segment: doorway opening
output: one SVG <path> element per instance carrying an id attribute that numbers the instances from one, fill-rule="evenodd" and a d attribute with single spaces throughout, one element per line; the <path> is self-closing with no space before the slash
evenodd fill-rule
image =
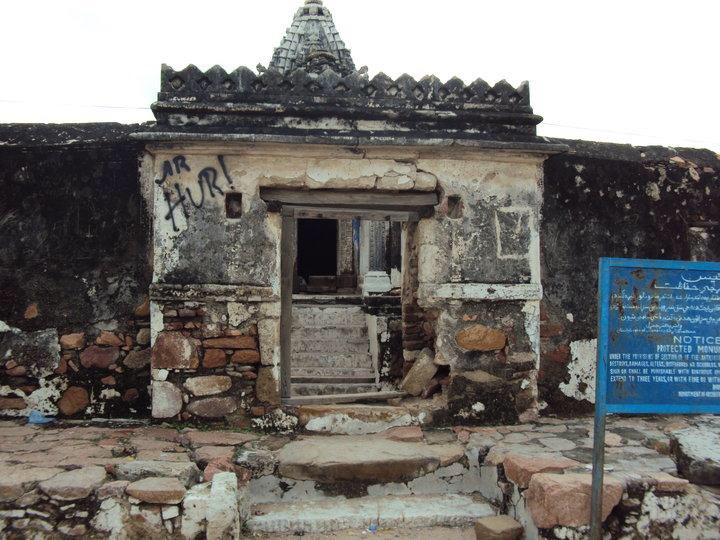
<path id="1" fill-rule="evenodd" d="M 337 274 L 338 221 L 334 219 L 297 219 L 297 252 L 295 282 L 295 292 L 330 293 L 337 291 L 336 273 Z"/>

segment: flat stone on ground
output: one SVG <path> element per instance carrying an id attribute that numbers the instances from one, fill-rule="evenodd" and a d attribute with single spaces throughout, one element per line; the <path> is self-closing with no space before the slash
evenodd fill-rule
<path id="1" fill-rule="evenodd" d="M 62 469 L 41 467 L 29 468 L 12 467 L 7 470 L 2 470 L 0 478 L 0 502 L 11 502 L 33 489 L 38 482 L 47 480 L 64 471 Z"/>
<path id="2" fill-rule="evenodd" d="M 689 428 L 670 433 L 671 441 L 670 447 L 676 463 L 678 472 L 685 478 L 694 483 L 713 485 L 720 485 L 720 433 L 700 428 Z"/>
<path id="3" fill-rule="evenodd" d="M 134 482 L 128 485 L 126 489 L 127 494 L 141 501 L 154 504 L 179 504 L 184 498 L 186 491 L 185 487 L 179 482 L 177 478 L 155 477 L 149 477 Z"/>
<path id="4" fill-rule="evenodd" d="M 406 442 L 423 442 L 423 432 L 420 426 L 400 426 L 398 427 L 393 427 L 378 433 L 376 436 L 392 440 Z"/>
<path id="5" fill-rule="evenodd" d="M 106 478 L 106 470 L 102 467 L 94 466 L 64 472 L 56 475 L 51 478 L 40 483 L 40 487 L 42 491 L 53 499 L 67 501 L 82 499 L 87 497 L 97 488 L 103 484 Z"/>
<path id="6" fill-rule="evenodd" d="M 188 487 L 195 483 L 200 477 L 200 471 L 194 463 L 188 462 L 152 461 L 130 461 L 119 464 L 114 467 L 114 473 L 117 479 L 122 480 L 127 480 L 132 482 L 149 477 L 169 477 L 176 478 L 184 485 Z"/>
<path id="7" fill-rule="evenodd" d="M 447 466 L 464 457 L 464 448 L 458 445 L 430 445 L 419 443 L 400 442 L 381 438 L 368 438 L 349 436 L 336 436 L 330 445 L 325 437 L 312 437 L 285 445 L 278 454 L 280 475 L 298 480 L 315 480 L 321 482 L 330 482 L 348 480 L 376 482 L 393 482 L 406 481 L 432 472 L 441 466 Z"/>
<path id="8" fill-rule="evenodd" d="M 544 438 L 539 440 L 539 442 L 551 450 L 560 452 L 572 450 L 576 448 L 576 444 L 569 440 L 561 438 L 549 437 L 551 438 Z"/>
<path id="9" fill-rule="evenodd" d="M 227 446 L 202 446 L 197 449 L 194 454 L 195 461 L 201 463 L 206 463 L 219 458 L 230 460 L 233 456 L 235 448 Z"/>
<path id="10" fill-rule="evenodd" d="M 522 535 L 524 530 L 522 525 L 514 519 L 506 515 L 499 515 L 497 516 L 490 516 L 482 518 L 476 521 L 475 526 L 476 536 L 477 540 L 518 540 Z"/>
<path id="11" fill-rule="evenodd" d="M 193 447 L 210 445 L 213 446 L 230 446 L 239 445 L 258 439 L 257 435 L 249 433 L 222 431 L 190 431 L 182 434 L 182 439 Z"/>

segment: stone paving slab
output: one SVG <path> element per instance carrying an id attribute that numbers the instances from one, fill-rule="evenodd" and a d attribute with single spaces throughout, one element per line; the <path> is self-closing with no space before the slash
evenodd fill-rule
<path id="1" fill-rule="evenodd" d="M 443 466 L 449 465 L 462 458 L 465 451 L 460 444 L 431 445 L 424 443 L 403 442 L 375 437 L 349 436 L 335 436 L 330 438 L 326 437 L 310 437 L 303 440 L 291 442 L 282 448 L 278 454 L 279 472 L 282 476 L 298 480 L 313 480 L 321 482 L 350 481 L 363 481 L 375 483 L 406 481 L 429 473 Z"/>

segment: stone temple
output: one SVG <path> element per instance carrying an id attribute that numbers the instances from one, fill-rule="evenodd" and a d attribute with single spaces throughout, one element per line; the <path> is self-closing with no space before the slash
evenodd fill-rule
<path id="1" fill-rule="evenodd" d="M 358 496 L 432 495 L 439 500 L 387 502 L 388 523 L 402 524 L 404 506 L 421 516 L 447 498 L 449 515 L 421 525 L 456 525 L 498 512 L 521 520 L 527 538 L 581 538 L 588 516 L 548 509 L 537 501 L 555 500 L 554 477 L 530 484 L 530 475 L 557 476 L 567 469 L 568 507 L 589 491 L 586 414 L 594 407 L 597 262 L 598 256 L 718 260 L 720 157 L 709 150 L 630 146 L 539 137 L 528 83 L 442 81 L 434 76 L 393 78 L 358 67 L 322 0 L 305 0 L 265 68 L 162 68 L 154 122 L 145 124 L 0 125 L 0 414 L 12 418 L 55 418 L 63 422 L 104 418 L 158 424 L 191 431 L 157 446 L 113 446 L 113 454 L 158 462 L 157 452 L 191 450 L 192 463 L 215 468 L 223 447 L 237 446 L 222 473 L 246 475 L 243 494 L 235 494 L 234 479 L 218 487 L 182 477 L 188 495 L 179 512 L 140 505 L 143 485 L 116 504 L 131 517 L 149 511 L 138 535 L 229 538 L 240 532 L 208 511 L 195 521 L 187 515 L 225 493 L 257 505 L 317 500 L 355 516 L 352 527 L 367 526 L 351 506 Z M 642 490 L 624 477 L 605 490 L 619 501 L 622 493 L 648 504 L 647 493 L 684 491 L 686 485 L 667 473 L 669 457 L 656 455 L 661 427 L 648 422 L 638 436 L 617 429 L 644 456 L 657 475 Z M 257 533 L 330 532 L 338 525 L 318 508 L 297 510 L 320 520 L 303 522 L 290 508 L 259 508 L 248 526 Z M 66 530 L 116 531 L 106 522 L 114 506 L 86 494 L 98 523 L 65 516 Z M 653 513 L 640 505 L 612 510 L 613 539 L 627 526 L 644 539 L 640 516 Z M 193 429 L 214 427 L 284 435 L 248 435 L 230 444 Z M 143 476 L 166 477 L 167 463 L 150 475 L 120 463 L 112 474 L 117 481 L 139 482 Z M 0 478 L 0 524 L 25 520 L 5 493 Z M 22 446 L 0 448 L 1 456 L 30 451 Z M 617 471 L 636 470 L 624 453 Z M 481 493 L 489 502 L 477 507 L 471 495 Z M 679 513 L 693 504 L 673 499 Z M 552 439 L 568 429 L 568 440 Z"/>

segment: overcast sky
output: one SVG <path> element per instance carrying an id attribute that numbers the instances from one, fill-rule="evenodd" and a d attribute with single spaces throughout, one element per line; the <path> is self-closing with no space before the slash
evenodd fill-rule
<path id="1" fill-rule="evenodd" d="M 358 67 L 368 65 L 371 76 L 382 71 L 393 77 L 406 73 L 418 78 L 431 73 L 445 80 L 457 75 L 467 83 L 481 77 L 491 83 L 504 78 L 514 85 L 529 79 L 533 109 L 546 119 L 539 129 L 542 135 L 644 144 L 707 147 L 720 152 L 720 70 L 717 25 L 720 18 L 720 2 L 714 0 L 324 0 Z M 160 64 L 165 62 L 179 69 L 192 62 L 204 70 L 217 63 L 230 71 L 241 65 L 266 65 L 303 0 L 4 0 L 0 9 L 0 48 L 3 52 L 0 91 L 0 122 L 78 122 L 101 121 L 135 122 L 153 119 L 149 107 L 158 92 Z"/>

